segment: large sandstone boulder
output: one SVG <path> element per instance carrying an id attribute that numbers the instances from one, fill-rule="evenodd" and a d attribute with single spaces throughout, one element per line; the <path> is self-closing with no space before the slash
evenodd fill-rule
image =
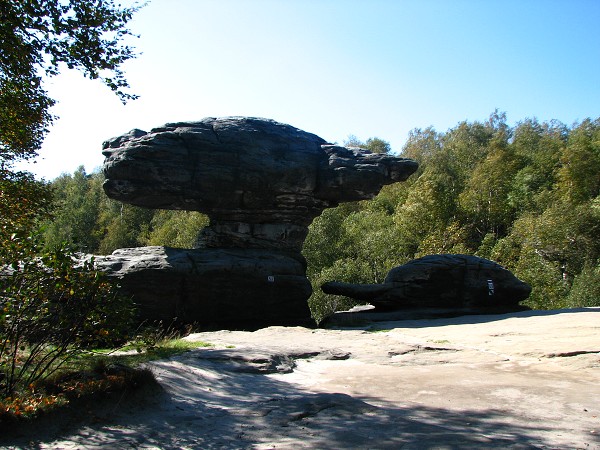
<path id="1" fill-rule="evenodd" d="M 103 169 L 106 177 L 104 190 L 110 198 L 147 208 L 197 210 L 210 216 L 210 224 L 200 239 L 200 246 L 218 248 L 268 248 L 301 250 L 309 223 L 326 208 L 336 206 L 341 202 L 369 199 L 375 196 L 384 185 L 404 180 L 416 170 L 417 162 L 389 155 L 373 154 L 365 150 L 331 145 L 316 135 L 271 120 L 241 117 L 208 118 L 198 122 L 168 124 L 147 132 L 137 130 L 105 142 L 103 153 L 106 157 Z"/>
<path id="2" fill-rule="evenodd" d="M 440 254 L 427 256 L 414 260 L 390 270 L 382 284 L 358 284 L 331 282 L 323 284 L 322 289 L 326 294 L 342 295 L 372 304 L 378 309 L 383 310 L 425 308 L 457 308 L 464 312 L 470 309 L 474 312 L 503 312 L 525 309 L 518 304 L 527 298 L 531 292 L 531 287 L 517 278 L 508 270 L 493 261 L 469 255 Z"/>
<path id="3" fill-rule="evenodd" d="M 151 247 L 118 249 L 111 256 L 94 256 L 95 268 L 105 272 L 120 284 L 122 292 L 133 297 L 140 308 L 140 320 L 162 321 L 167 324 L 176 321 L 190 323 L 197 322 L 205 327 L 218 328 L 223 326 L 248 329 L 253 329 L 272 324 L 286 325 L 311 324 L 310 313 L 306 300 L 311 295 L 311 286 L 305 275 L 305 265 L 303 259 L 297 259 L 283 252 L 255 249 L 195 249 L 189 250 L 155 246 Z"/>
<path id="4" fill-rule="evenodd" d="M 168 320 L 177 317 L 180 321 L 222 326 L 244 326 L 306 324 L 310 317 L 307 301 L 312 289 L 305 275 L 306 263 L 300 252 L 310 224 L 325 208 L 337 206 L 341 202 L 368 199 L 376 195 L 384 185 L 404 180 L 416 170 L 418 164 L 412 160 L 329 144 L 318 136 L 272 120 L 240 117 L 204 119 L 198 122 L 168 124 L 148 132 L 137 130 L 105 142 L 103 146 L 105 182 L 104 189 L 110 198 L 142 207 L 201 211 L 210 217 L 210 225 L 199 233 L 197 250 L 179 250 L 153 247 L 120 250 L 108 257 L 98 257 L 97 262 L 110 276 L 118 278 L 125 291 L 133 296 L 140 307 L 142 318 Z"/>

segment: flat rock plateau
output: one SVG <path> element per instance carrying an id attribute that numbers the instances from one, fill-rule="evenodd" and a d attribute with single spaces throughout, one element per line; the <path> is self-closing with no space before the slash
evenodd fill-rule
<path id="1" fill-rule="evenodd" d="M 222 331 L 193 334 L 186 339 L 211 343 L 212 347 L 195 349 L 172 358 L 150 363 L 161 388 L 117 400 L 71 417 L 43 421 L 31 430 L 17 430 L 0 438 L 0 444 L 10 448 L 84 448 L 207 449 L 224 448 L 279 449 L 313 448 L 318 449 L 425 449 L 487 448 L 600 449 L 600 307 L 553 311 L 527 311 L 507 314 L 382 322 L 358 322 L 351 326 L 322 329 L 295 327 L 269 327 L 254 332 Z"/>

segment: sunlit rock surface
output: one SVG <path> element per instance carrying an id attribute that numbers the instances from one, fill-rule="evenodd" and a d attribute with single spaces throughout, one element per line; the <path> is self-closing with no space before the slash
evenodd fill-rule
<path id="1" fill-rule="evenodd" d="M 201 238 L 202 247 L 275 248 L 300 251 L 307 233 L 307 227 L 325 208 L 337 206 L 341 202 L 369 199 L 375 196 L 384 185 L 405 180 L 417 169 L 417 162 L 385 154 L 373 154 L 365 150 L 331 145 L 316 135 L 271 120 L 241 117 L 208 118 L 198 122 L 168 124 L 147 132 L 136 130 L 104 143 L 105 192 L 111 198 L 141 207 L 201 211 L 210 217 L 210 225 Z"/>
<path id="2" fill-rule="evenodd" d="M 307 302 L 312 290 L 305 274 L 306 264 L 301 251 L 310 224 L 325 208 L 337 206 L 341 202 L 369 199 L 375 196 L 384 185 L 405 180 L 417 169 L 417 163 L 407 159 L 329 144 L 318 136 L 272 120 L 246 117 L 205 118 L 199 122 L 173 123 L 148 131 L 134 130 L 103 144 L 105 184 L 104 189 L 109 198 L 142 207 L 201 211 L 209 216 L 211 224 L 199 233 L 197 250 L 179 250 L 153 247 L 130 250 L 119 250 L 111 256 L 97 259 L 103 270 L 118 279 L 127 293 L 133 295 L 140 308 L 142 317 L 161 320 L 177 319 L 186 322 L 223 326 L 238 326 L 306 324 L 311 320 Z"/>

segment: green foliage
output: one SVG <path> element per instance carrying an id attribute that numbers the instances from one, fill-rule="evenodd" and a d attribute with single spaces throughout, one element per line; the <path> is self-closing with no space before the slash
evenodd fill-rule
<path id="1" fill-rule="evenodd" d="M 595 267 L 588 263 L 583 269 L 575 278 L 573 284 L 566 301 L 566 307 L 589 307 L 600 306 L 600 264 L 595 266 Z"/>
<path id="2" fill-rule="evenodd" d="M 327 210 L 313 222 L 303 248 L 303 252 L 308 262 L 307 272 L 313 286 L 313 294 L 309 301 L 313 317 L 318 322 L 337 310 L 346 309 L 357 304 L 355 301 L 339 296 L 325 294 L 319 289 L 323 283 L 330 280 L 369 283 L 381 283 L 390 268 L 407 261 L 399 259 L 404 252 L 402 247 L 403 242 L 395 231 L 394 218 L 383 209 L 377 207 L 377 203 L 367 202 L 341 204 L 336 208 Z"/>
<path id="3" fill-rule="evenodd" d="M 50 185 L 53 195 L 53 214 L 41 223 L 41 227 L 44 249 L 50 251 L 64 245 L 81 252 L 108 254 L 118 248 L 141 246 L 146 242 L 153 211 L 122 204 L 107 198 L 102 189 L 104 177 L 101 173 L 86 174 L 84 168 L 80 167 L 72 175 L 64 174 L 53 181 Z"/>
<path id="4" fill-rule="evenodd" d="M 144 245 L 148 237 L 149 225 L 155 211 L 114 201 L 107 198 L 103 202 L 98 221 L 98 226 L 101 231 L 102 238 L 99 244 L 98 251 L 102 254 L 109 254 L 119 248 L 138 247 Z"/>
<path id="5" fill-rule="evenodd" d="M 326 282 L 331 280 L 351 282 L 361 282 L 368 283 L 373 281 L 368 276 L 370 270 L 368 266 L 359 261 L 348 258 L 337 260 L 333 266 L 326 267 L 311 277 L 311 282 L 313 289 L 313 293 L 308 302 L 311 313 L 316 322 L 319 323 L 324 319 L 336 311 L 346 310 L 358 304 L 355 300 L 341 296 L 325 294 L 321 291 L 320 286 Z"/>
<path id="6" fill-rule="evenodd" d="M 52 199 L 52 192 L 46 184 L 35 180 L 31 173 L 21 172 L 14 172 L 0 168 L 0 246 L 10 242 L 16 237 L 24 240 L 35 229 L 41 219 L 49 217 Z M 0 247 L 0 251 L 6 256 L 5 250 Z M 0 264 L 4 261 L 0 260 Z"/>
<path id="7" fill-rule="evenodd" d="M 587 295 L 582 286 L 596 286 L 597 262 L 600 258 L 600 186 L 598 179 L 599 120 L 588 120 L 569 128 L 557 122 L 539 123 L 535 120 L 525 120 L 509 128 L 504 114 L 496 112 L 486 122 L 461 123 L 442 134 L 430 128 L 412 131 L 401 155 L 414 158 L 421 164 L 418 172 L 405 182 L 387 186 L 372 200 L 345 204 L 326 210 L 311 225 L 302 251 L 308 262 L 307 273 L 315 291 L 309 302 L 315 319 L 320 320 L 334 311 L 355 305 L 347 299 L 323 294 L 319 287 L 326 281 L 381 283 L 389 269 L 420 256 L 437 253 L 466 253 L 496 260 L 532 286 L 534 291 L 526 304 L 537 309 L 594 304 L 595 290 L 591 287 Z M 64 213 L 57 212 L 53 221 L 44 222 L 45 244 L 67 242 L 76 249 L 105 253 L 120 247 L 144 245 L 164 245 L 193 248 L 201 230 L 208 222 L 207 217 L 197 212 L 143 210 L 107 199 L 101 190 L 102 174 L 87 175 L 81 169 L 72 175 L 65 175 L 52 183 L 57 204 Z M 354 145 L 366 146 L 354 137 Z"/>
<path id="8" fill-rule="evenodd" d="M 535 120 L 526 120 L 518 124 L 513 133 L 513 141 L 511 145 L 516 155 L 523 160 L 522 168 L 515 174 L 509 196 L 509 203 L 519 213 L 533 210 L 541 212 L 549 206 L 551 193 L 557 180 L 557 173 L 560 166 L 559 162 L 561 153 L 566 144 L 568 132 L 565 126 L 557 122 L 552 122 L 540 124 Z"/>
<path id="9" fill-rule="evenodd" d="M 41 146 L 44 137 L 54 117 L 48 111 L 55 103 L 53 99 L 48 98 L 41 86 L 41 78 L 32 75 L 29 79 L 12 78 L 0 69 L 0 162 L 7 165 L 18 159 L 27 159 L 33 157 Z"/>
<path id="10" fill-rule="evenodd" d="M 509 128 L 505 114 L 495 111 L 486 122 L 463 122 L 442 134 L 431 128 L 412 130 L 401 155 L 419 161 L 420 168 L 407 182 L 385 187 L 373 200 L 325 211 L 311 226 L 303 251 L 308 263 L 308 273 L 315 291 L 309 302 L 317 321 L 334 311 L 354 304 L 346 299 L 322 294 L 319 286 L 326 281 L 378 283 L 388 269 L 414 258 L 435 253 L 468 253 L 495 260 L 532 285 L 533 291 L 526 303 L 530 307 L 542 309 L 596 305 L 600 303 L 600 268 L 600 124 L 600 119 L 588 119 L 570 128 L 556 121 L 542 123 L 530 118 Z M 353 135 L 347 144 L 363 146 Z"/>
<path id="11" fill-rule="evenodd" d="M 469 241 L 467 231 L 456 222 L 452 222 L 448 226 L 441 228 L 432 230 L 420 241 L 415 257 L 420 257 L 432 254 L 442 254 L 446 253 L 455 254 L 466 254 L 473 253 L 472 248 L 467 247 Z"/>
<path id="12" fill-rule="evenodd" d="M 600 119 L 593 121 L 587 119 L 570 133 L 566 147 L 561 156 L 561 167 L 559 171 L 559 180 L 558 187 L 562 195 L 572 202 L 579 203 L 600 195 Z"/>
<path id="13" fill-rule="evenodd" d="M 323 211 L 322 215 L 314 220 L 310 227 L 310 231 L 305 241 L 303 249 L 303 253 L 308 262 L 308 266 L 307 271 L 309 278 L 319 273 L 322 268 L 332 266 L 343 251 L 343 222 L 352 212 L 357 211 L 359 207 L 358 203 L 345 203 L 335 208 L 327 209 Z"/>
<path id="14" fill-rule="evenodd" d="M 0 368 L 3 375 L 0 385 L 4 394 L 10 394 L 19 386 L 28 386 L 53 373 L 68 359 L 90 347 L 113 345 L 123 340 L 129 330 L 134 311 L 131 301 L 118 295 L 114 287 L 106 281 L 105 276 L 93 270 L 93 261 L 87 261 L 80 267 L 74 267 L 70 254 L 61 248 L 37 258 L 34 254 L 11 264 L 0 280 Z M 13 241 L 13 245 L 23 248 L 23 244 Z"/>
<path id="15" fill-rule="evenodd" d="M 402 254 L 402 247 L 403 243 L 394 229 L 394 220 L 392 216 L 378 209 L 368 209 L 371 204 L 367 202 L 344 204 L 326 211 L 314 221 L 304 245 L 303 252 L 308 261 L 308 267 L 307 272 L 310 277 L 317 277 L 323 269 L 342 264 L 349 270 L 353 270 L 353 278 L 360 277 L 363 282 L 377 283 L 382 282 L 388 270 L 398 263 L 398 255 Z"/>
<path id="16" fill-rule="evenodd" d="M 388 153 L 392 150 L 389 142 L 383 140 L 377 137 L 368 138 L 366 142 L 360 141 L 357 137 L 353 135 L 349 135 L 347 139 L 343 142 L 346 147 L 353 147 L 362 148 L 368 150 L 373 153 Z"/>
<path id="17" fill-rule="evenodd" d="M 132 206 L 109 199 L 104 193 L 102 187 L 105 178 L 101 172 L 87 174 L 81 166 L 71 175 L 65 173 L 49 184 L 53 197 L 53 213 L 40 224 L 44 248 L 47 252 L 64 244 L 80 252 L 99 254 L 108 254 L 119 248 L 135 247 L 145 245 L 160 245 L 184 248 L 193 248 L 202 229 L 208 224 L 209 220 L 207 216 L 198 212 L 154 210 Z"/>
<path id="18" fill-rule="evenodd" d="M 384 154 L 388 153 L 392 150 L 389 142 L 383 140 L 377 137 L 373 137 L 367 139 L 365 148 L 373 153 L 377 153 Z"/>
<path id="19" fill-rule="evenodd" d="M 124 90 L 129 87 L 119 66 L 134 55 L 131 47 L 122 44 L 130 33 L 126 25 L 138 7 L 124 8 L 110 0 L 91 2 L 84 0 L 0 0 L 0 390 L 6 397 L 18 390 L 30 389 L 36 382 L 47 377 L 73 356 L 92 345 L 109 345 L 123 338 L 133 314 L 132 301 L 117 296 L 115 289 L 93 267 L 93 260 L 76 267 L 70 253 L 61 243 L 77 243 L 77 249 L 86 250 L 96 246 L 94 230 L 97 214 L 99 185 L 89 190 L 86 173 L 81 168 L 71 180 L 62 180 L 64 195 L 55 199 L 65 209 L 57 211 L 54 224 L 51 217 L 52 195 L 48 185 L 34 180 L 30 173 L 12 172 L 15 162 L 35 157 L 54 118 L 49 111 L 55 101 L 47 96 L 42 79 L 57 75 L 63 66 L 80 70 L 88 78 L 101 80 L 124 102 L 135 97 Z M 48 226 L 46 249 L 42 248 L 37 230 L 45 221 Z M 11 404 L 20 405 L 17 397 Z"/>
<path id="20" fill-rule="evenodd" d="M 47 251 L 65 244 L 78 251 L 90 253 L 99 247 L 101 236 L 97 224 L 101 207 L 103 193 L 101 187 L 103 179 L 99 174 L 87 175 L 82 165 L 71 175 L 62 175 L 51 183 L 54 196 L 54 204 L 53 215 L 44 225 L 43 231 L 44 245 Z"/>
<path id="21" fill-rule="evenodd" d="M 208 225 L 209 221 L 208 217 L 201 213 L 193 211 L 174 211 L 160 210 L 155 212 L 150 224 L 150 230 L 147 241 L 147 245 L 160 245 L 181 248 L 192 248 L 196 247 L 199 234 L 202 229 Z"/>
<path id="22" fill-rule="evenodd" d="M 0 0 L 0 163 L 9 164 L 19 159 L 27 159 L 35 156 L 49 127 L 55 118 L 48 111 L 55 101 L 48 97 L 43 87 L 42 73 L 47 77 L 57 75 L 63 65 L 71 69 L 78 69 L 89 79 L 99 79 L 119 96 L 123 102 L 136 97 L 126 92 L 128 85 L 120 66 L 134 56 L 133 49 L 122 42 L 132 33 L 125 26 L 140 7 L 123 8 L 111 0 L 99 2 L 90 2 L 86 0 L 71 0 L 67 2 L 56 0 Z"/>
<path id="23" fill-rule="evenodd" d="M 419 168 L 413 177 L 416 178 L 423 172 L 424 168 L 429 166 L 430 161 L 435 157 L 437 158 L 441 153 L 440 151 L 442 147 L 441 135 L 435 131 L 431 126 L 424 130 L 416 129 L 410 131 L 407 141 L 402 150 L 401 156 L 412 159 L 419 162 Z"/>

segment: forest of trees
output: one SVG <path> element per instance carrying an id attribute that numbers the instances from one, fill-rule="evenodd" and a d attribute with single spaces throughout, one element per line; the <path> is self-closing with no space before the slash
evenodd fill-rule
<path id="1" fill-rule="evenodd" d="M 71 175 L 65 174 L 54 180 L 51 184 L 54 195 L 54 213 L 52 218 L 43 222 L 41 228 L 41 234 L 45 249 L 50 250 L 58 245 L 65 244 L 74 251 L 98 254 L 108 254 L 118 248 L 135 247 L 150 245 L 166 245 L 174 247 L 187 248 L 194 247 L 198 233 L 208 222 L 208 217 L 198 212 L 155 210 L 136 207 L 109 199 L 102 190 L 104 175 L 100 172 L 86 174 L 85 169 L 81 167 Z"/>
<path id="2" fill-rule="evenodd" d="M 600 123 L 600 119 L 587 119 L 570 127 L 555 121 L 540 123 L 534 119 L 528 119 L 509 127 L 504 113 L 495 112 L 484 122 L 463 122 L 444 133 L 430 128 L 413 130 L 400 154 L 420 162 L 420 169 L 406 182 L 387 186 L 373 200 L 346 204 L 326 211 L 312 223 L 303 251 L 308 263 L 308 275 L 315 290 L 310 302 L 314 317 L 319 320 L 329 313 L 353 305 L 348 299 L 322 294 L 320 284 L 330 280 L 375 283 L 381 282 L 390 268 L 421 256 L 438 253 L 465 253 L 495 260 L 532 285 L 533 291 L 526 305 L 541 309 L 600 305 Z M 146 210 L 110 200 L 102 193 L 102 173 L 88 174 L 81 168 L 71 175 L 63 175 L 52 182 L 57 213 L 42 226 L 44 244 L 48 250 L 62 242 L 79 251 L 105 254 L 121 247 L 148 245 L 194 247 L 199 232 L 209 219 L 198 212 Z M 377 137 L 363 144 L 375 151 L 390 151 L 389 144 Z M 352 135 L 346 145 L 362 145 Z"/>

